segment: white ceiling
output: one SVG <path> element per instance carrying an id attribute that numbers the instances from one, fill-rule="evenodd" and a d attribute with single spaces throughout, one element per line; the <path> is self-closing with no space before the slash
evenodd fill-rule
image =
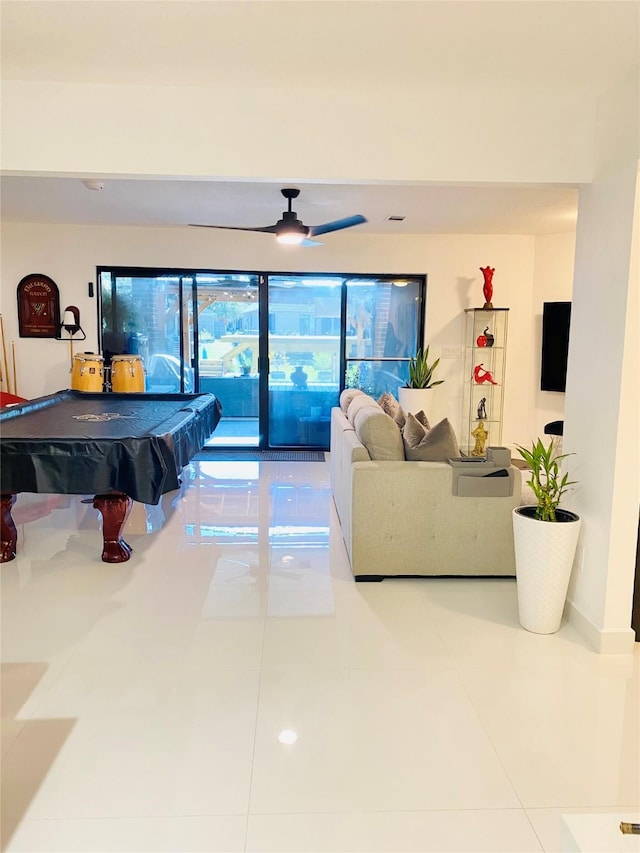
<path id="1" fill-rule="evenodd" d="M 192 223 L 237 226 L 265 226 L 274 224 L 287 207 L 278 185 L 266 183 L 136 180 L 106 180 L 102 191 L 88 190 L 78 178 L 22 177 L 7 176 L 2 179 L 1 205 L 3 221 L 150 226 L 180 226 Z M 323 185 L 301 185 L 301 194 L 292 206 L 306 225 L 316 225 L 354 214 L 363 214 L 369 221 L 354 228 L 354 233 L 403 234 L 438 233 L 532 234 L 551 233 L 570 230 L 575 226 L 577 190 L 567 189 L 479 187 Z M 406 216 L 403 222 L 388 221 L 388 216 Z"/>
<path id="2" fill-rule="evenodd" d="M 545 93 L 561 86 L 597 94 L 632 67 L 638 60 L 638 1 L 591 2 L 554 0 L 521 3 L 514 0 L 386 0 L 377 3 L 366 0 L 273 0 L 193 2 L 189 0 L 158 0 L 74 2 L 2 0 L 2 74 L 4 79 L 214 86 L 291 85 L 292 79 L 310 91 L 348 85 L 352 88 L 413 86 L 457 89 L 471 86 L 516 87 Z M 303 191 L 293 207 L 308 226 L 361 212 L 369 221 L 353 231 L 396 234 L 437 233 L 549 233 L 574 227 L 578 191 L 571 187 L 538 187 L 297 184 Z M 286 206 L 278 190 L 282 184 L 168 180 L 107 179 L 101 192 L 87 190 L 80 179 L 88 176 L 4 176 L 2 182 L 2 219 L 9 221 L 168 226 L 202 223 L 248 226 L 273 225 Z M 403 223 L 387 222 L 389 215 L 406 216 Z"/>

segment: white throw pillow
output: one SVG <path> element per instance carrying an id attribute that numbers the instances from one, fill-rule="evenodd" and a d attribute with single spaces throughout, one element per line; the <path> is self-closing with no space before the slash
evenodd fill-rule
<path id="1" fill-rule="evenodd" d="M 442 461 L 461 456 L 456 436 L 450 423 L 446 417 L 431 429 L 427 430 L 416 418 L 413 414 L 408 413 L 404 429 L 402 433 L 406 459 L 412 461 Z"/>
<path id="2" fill-rule="evenodd" d="M 340 393 L 339 403 L 340 407 L 346 416 L 348 410 L 349 404 L 355 396 L 365 393 L 359 389 L 353 388 L 346 388 Z"/>
<path id="3" fill-rule="evenodd" d="M 347 417 L 350 423 L 354 424 L 356 415 L 359 410 L 365 407 L 372 406 L 376 407 L 380 412 L 382 411 L 373 398 L 363 393 L 356 396 L 350 402 L 347 413 Z"/>

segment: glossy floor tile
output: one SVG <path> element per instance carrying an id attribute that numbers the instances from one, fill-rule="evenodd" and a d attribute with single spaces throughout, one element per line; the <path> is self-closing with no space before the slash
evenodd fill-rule
<path id="1" fill-rule="evenodd" d="M 397 851 L 562 851 L 562 814 L 637 814 L 640 797 L 640 656 L 604 657 L 594 654 L 568 624 L 552 637 L 529 634 L 518 625 L 515 583 L 511 580 L 391 580 L 378 584 L 354 583 L 329 490 L 327 462 L 204 462 L 188 466 L 179 491 L 165 496 L 157 508 L 135 504 L 124 534 L 135 553 L 121 566 L 101 563 L 100 516 L 80 497 L 19 496 L 15 511 L 19 539 L 17 559 L 2 566 L 2 851 L 177 851 Z"/>

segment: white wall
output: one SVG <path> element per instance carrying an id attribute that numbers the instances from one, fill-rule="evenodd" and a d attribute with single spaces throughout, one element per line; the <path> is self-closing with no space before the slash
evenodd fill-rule
<path id="1" fill-rule="evenodd" d="M 412 88 L 410 79 L 400 88 L 354 91 L 346 80 L 344 88 L 306 90 L 303 78 L 298 88 L 223 88 L 3 81 L 2 88 L 3 120 L 1 130 L 3 169 L 7 172 L 47 172 L 67 174 L 191 176 L 288 180 L 520 182 L 577 183 L 590 180 L 593 106 L 589 93 L 529 90 L 491 87 L 475 88 L 473 79 L 463 88 L 443 89 L 437 80 L 432 89 Z"/>
<path id="2" fill-rule="evenodd" d="M 544 435 L 544 426 L 551 421 L 564 419 L 565 392 L 540 391 L 540 376 L 542 341 L 542 315 L 544 301 L 571 301 L 574 265 L 575 241 L 575 232 L 561 233 L 536 237 L 534 279 L 531 309 L 534 321 L 533 338 L 533 350 L 537 355 L 533 365 L 534 372 L 531 379 L 535 392 L 532 405 L 536 416 L 532 422 L 532 437 Z"/>
<path id="3" fill-rule="evenodd" d="M 540 352 L 531 311 L 535 275 L 536 239 L 528 236 L 468 236 L 386 237 L 336 233 L 320 248 L 282 247 L 266 235 L 226 234 L 187 228 L 132 228 L 85 226 L 58 226 L 5 223 L 2 228 L 1 298 L 7 341 L 15 340 L 19 393 L 31 398 L 69 386 L 69 348 L 61 342 L 18 337 L 16 309 L 16 287 L 22 276 L 34 272 L 46 273 L 59 285 L 62 311 L 69 303 L 78 306 L 87 339 L 75 351 L 98 351 L 96 301 L 87 296 L 87 281 L 95 282 L 96 265 L 108 265 L 296 271 L 428 274 L 426 339 L 435 354 L 440 354 L 443 346 L 461 346 L 464 342 L 463 308 L 483 305 L 481 266 L 494 266 L 494 304 L 510 309 L 503 443 L 527 443 L 540 416 L 534 409 L 536 393 L 533 381 Z M 431 419 L 448 416 L 459 432 L 462 409 L 463 358 L 443 359 L 438 376 L 446 381 L 435 393 Z M 561 281 L 560 270 L 569 271 L 559 250 L 557 267 L 559 288 L 565 293 L 569 281 Z M 545 240 L 547 258 L 551 267 L 554 240 Z M 567 238 L 556 241 L 560 247 L 566 246 Z"/>
<path id="4" fill-rule="evenodd" d="M 601 98 L 596 137 L 596 170 L 593 182 L 580 191 L 565 416 L 564 449 L 577 455 L 568 462 L 581 484 L 575 495 L 575 508 L 583 518 L 581 545 L 569 593 L 573 618 L 600 648 L 610 651 L 626 650 L 633 637 L 630 620 L 640 500 L 640 397 L 638 378 L 640 319 L 638 313 L 638 235 L 638 164 L 640 153 L 639 105 L 639 77 L 637 73 Z"/>

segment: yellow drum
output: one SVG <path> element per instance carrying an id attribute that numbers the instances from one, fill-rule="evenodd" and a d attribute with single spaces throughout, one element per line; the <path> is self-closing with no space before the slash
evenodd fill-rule
<path id="1" fill-rule="evenodd" d="M 104 380 L 104 360 L 102 356 L 91 353 L 79 353 L 74 355 L 72 367 L 71 388 L 78 391 L 85 392 L 102 392 Z"/>
<path id="2" fill-rule="evenodd" d="M 136 355 L 113 355 L 111 365 L 111 387 L 113 392 L 124 393 L 145 392 L 145 374 L 142 360 L 140 356 Z"/>

